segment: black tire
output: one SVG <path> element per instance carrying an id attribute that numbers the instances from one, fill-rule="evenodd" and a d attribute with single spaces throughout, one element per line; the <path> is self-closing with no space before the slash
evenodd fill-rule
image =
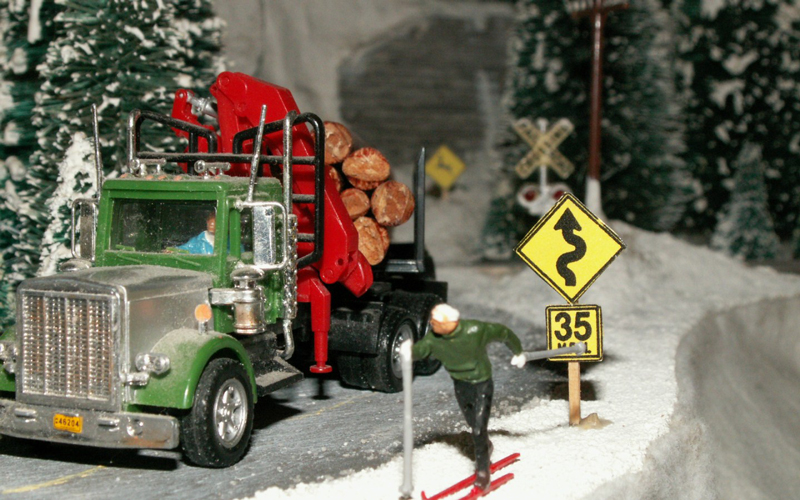
<path id="1" fill-rule="evenodd" d="M 392 393 L 401 391 L 403 387 L 402 380 L 402 373 L 399 360 L 399 348 L 403 340 L 407 338 L 416 338 L 416 327 L 412 316 L 404 309 L 388 306 L 383 318 L 379 334 L 377 355 L 362 358 L 362 369 L 370 388 L 377 391 Z"/>
<path id="2" fill-rule="evenodd" d="M 365 389 L 371 388 L 365 377 L 365 373 L 363 367 L 363 356 L 356 354 L 339 354 L 336 359 L 338 369 L 340 378 L 343 383 L 349 386 Z"/>
<path id="3" fill-rule="evenodd" d="M 434 306 L 444 301 L 439 296 L 429 293 L 414 293 L 401 291 L 393 293 L 389 304 L 407 309 L 414 318 L 416 327 L 417 335 L 413 340 L 416 342 L 422 339 L 428 332 L 430 327 L 429 323 L 430 313 Z M 425 359 L 414 362 L 414 374 L 425 376 L 434 374 L 441 366 L 441 362 L 434 358 L 430 357 Z"/>
<path id="4" fill-rule="evenodd" d="M 216 468 L 228 467 L 236 463 L 242 458 L 248 447 L 253 425 L 253 396 L 251 383 L 242 364 L 230 358 L 220 358 L 211 361 L 206 367 L 198 383 L 192 408 L 181 420 L 181 441 L 184 457 L 192 464 L 203 467 Z"/>

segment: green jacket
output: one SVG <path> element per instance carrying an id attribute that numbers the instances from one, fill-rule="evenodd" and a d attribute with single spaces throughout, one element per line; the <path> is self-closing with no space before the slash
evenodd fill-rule
<path id="1" fill-rule="evenodd" d="M 519 339 L 510 329 L 503 325 L 495 323 L 488 323 L 476 320 L 461 320 L 454 332 L 448 335 L 437 335 L 431 331 L 413 346 L 413 358 L 417 360 L 431 356 L 439 360 L 453 379 L 477 383 L 489 380 L 492 376 L 492 367 L 485 347 L 492 341 L 504 342 L 509 349 L 516 355 L 522 353 L 523 349 Z"/>

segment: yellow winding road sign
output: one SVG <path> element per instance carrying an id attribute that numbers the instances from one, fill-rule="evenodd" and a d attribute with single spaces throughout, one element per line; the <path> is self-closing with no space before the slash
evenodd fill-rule
<path id="1" fill-rule="evenodd" d="M 619 236 L 586 208 L 574 195 L 567 193 L 539 220 L 517 246 L 516 253 L 541 277 L 570 303 L 574 304 L 605 269 L 626 246 Z"/>

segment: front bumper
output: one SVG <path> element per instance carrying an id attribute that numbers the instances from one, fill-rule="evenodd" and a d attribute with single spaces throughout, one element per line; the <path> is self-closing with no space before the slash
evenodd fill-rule
<path id="1" fill-rule="evenodd" d="M 14 400 L 0 399 L 0 434 L 22 438 L 109 448 L 135 448 L 168 449 L 176 448 L 179 444 L 179 428 L 177 419 L 169 416 L 139 413 L 112 412 L 93 410 L 80 410 L 18 403 Z M 57 429 L 55 424 L 57 415 L 61 421 L 65 417 L 74 423 L 80 421 L 80 429 L 74 426 L 72 431 Z"/>

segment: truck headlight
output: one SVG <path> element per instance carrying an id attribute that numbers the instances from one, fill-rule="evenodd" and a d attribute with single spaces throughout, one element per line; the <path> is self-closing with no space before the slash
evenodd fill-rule
<path id="1" fill-rule="evenodd" d="M 2 362 L 5 370 L 13 374 L 15 371 L 18 354 L 18 349 L 15 343 L 10 341 L 2 341 L 0 344 L 0 362 Z"/>
<path id="2" fill-rule="evenodd" d="M 143 372 L 151 373 L 156 375 L 160 375 L 167 372 L 170 367 L 170 360 L 166 355 L 153 353 L 140 353 L 135 358 L 135 366 L 138 371 Z"/>

